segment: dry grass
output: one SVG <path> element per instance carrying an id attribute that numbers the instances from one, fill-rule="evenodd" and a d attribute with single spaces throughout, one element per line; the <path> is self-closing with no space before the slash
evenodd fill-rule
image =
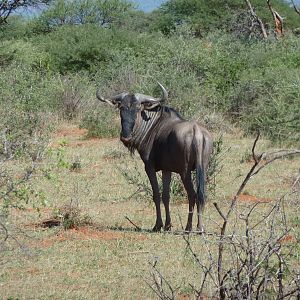
<path id="1" fill-rule="evenodd" d="M 4 253 L 3 264 L 0 269 L 0 299 L 88 299 L 154 299 L 155 295 L 144 282 L 150 280 L 149 263 L 156 261 L 159 269 L 174 287 L 178 287 L 177 293 L 179 299 L 192 292 L 190 284 L 197 286 L 201 275 L 194 260 L 186 249 L 186 245 L 181 235 L 166 233 L 151 233 L 147 231 L 153 226 L 155 219 L 154 205 L 148 199 L 128 199 L 136 189 L 129 185 L 121 175 L 118 166 L 132 159 L 117 139 L 84 140 L 84 131 L 78 131 L 72 124 L 63 128 L 53 138 L 52 146 L 55 152 L 59 147 L 63 149 L 63 159 L 66 163 L 66 167 L 58 167 L 55 154 L 42 164 L 49 176 L 40 176 L 35 182 L 36 187 L 44 191 L 48 207 L 37 212 L 36 210 L 14 211 L 13 220 L 24 233 L 16 232 L 21 245 L 26 245 L 26 251 L 19 248 Z M 236 136 L 225 136 L 225 144 L 231 148 L 227 155 L 222 171 L 217 180 L 218 185 L 214 199 L 210 199 L 205 211 L 205 224 L 208 232 L 214 232 L 220 219 L 211 202 L 217 202 L 220 208 L 225 209 L 230 204 L 230 200 L 237 190 L 249 168 L 249 162 L 240 162 L 252 145 L 252 139 L 242 139 Z M 251 180 L 244 194 L 238 201 L 238 207 L 241 212 L 254 202 L 258 200 L 262 216 L 271 203 L 290 189 L 293 183 L 293 178 L 298 174 L 300 158 L 279 160 L 263 170 L 261 174 Z M 72 201 L 76 202 L 81 209 L 91 217 L 92 225 L 66 231 L 61 228 L 41 228 L 33 225 L 52 214 L 52 210 Z M 173 232 L 181 230 L 181 222 L 185 223 L 188 209 L 187 203 L 172 203 Z M 292 206 L 286 205 L 287 216 L 294 222 L 299 214 L 299 199 L 291 199 Z M 197 235 L 191 237 L 195 252 L 202 250 L 202 238 Z M 79 158 L 81 168 L 73 173 L 67 166 Z M 126 220 L 125 215 L 145 231 L 139 232 L 134 231 L 134 227 Z M 261 141 L 257 150 L 264 150 L 270 147 L 267 141 Z M 292 262 L 299 265 L 299 257 L 295 257 Z M 294 238 L 288 238 L 286 242 L 294 243 Z M 134 160 L 140 160 L 137 155 Z"/>

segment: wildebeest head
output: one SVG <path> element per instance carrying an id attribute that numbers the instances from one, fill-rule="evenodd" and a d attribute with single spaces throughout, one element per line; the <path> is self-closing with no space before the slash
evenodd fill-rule
<path id="1" fill-rule="evenodd" d="M 106 99 L 101 96 L 98 89 L 96 96 L 99 100 L 107 103 L 114 106 L 117 106 L 120 112 L 121 124 L 122 129 L 121 130 L 120 138 L 122 142 L 126 145 L 130 143 L 134 129 L 137 119 L 138 114 L 145 110 L 153 109 L 155 107 L 161 104 L 161 102 L 167 99 L 168 94 L 165 88 L 159 83 L 158 83 L 164 95 L 160 98 L 156 98 L 149 96 L 141 94 L 133 94 L 126 92 L 117 95 Z"/>

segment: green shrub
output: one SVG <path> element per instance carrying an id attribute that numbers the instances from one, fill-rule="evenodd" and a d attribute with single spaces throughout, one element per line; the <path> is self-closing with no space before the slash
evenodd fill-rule
<path id="1" fill-rule="evenodd" d="M 0 90 L 0 101 L 1 105 L 10 105 L 18 106 L 21 111 L 34 112 L 41 111 L 50 112 L 55 110 L 59 105 L 59 95 L 62 91 L 59 77 L 55 76 L 32 69 L 28 66 L 22 64 L 14 63 L 11 65 L 1 69 L 0 76 L 0 86 L 2 87 Z"/>
<path id="2" fill-rule="evenodd" d="M 94 104 L 96 86 L 100 88 L 102 95 L 108 96 L 125 91 L 142 93 L 158 97 L 161 93 L 156 81 L 161 82 L 169 92 L 169 98 L 166 104 L 177 109 L 187 119 L 195 118 L 211 129 L 220 130 L 230 130 L 229 121 L 241 127 L 248 134 L 260 129 L 264 135 L 275 141 L 297 141 L 299 129 L 299 77 L 298 72 L 300 65 L 299 39 L 288 33 L 279 41 L 269 39 L 268 41 L 237 39 L 236 35 L 214 30 L 201 39 L 195 38 L 192 26 L 187 23 L 176 27 L 168 37 L 159 32 L 148 32 L 138 33 L 115 26 L 108 28 L 94 24 L 86 23 L 80 26 L 64 25 L 51 32 L 27 36 L 27 40 L 21 39 L 17 40 L 6 38 L 0 47 L 0 87 L 0 103 L 16 103 L 22 109 L 29 111 L 50 111 L 69 119 L 84 116 L 81 126 L 88 128 L 90 136 L 118 136 L 118 126 L 111 126 L 112 119 L 116 116 L 108 107 L 88 113 Z M 185 3 L 178 1 L 170 1 L 182 5 L 198 4 L 192 1 Z M 212 17 L 210 26 L 214 27 L 217 20 Z M 215 6 L 218 1 L 214 1 L 204 7 Z M 229 5 L 241 5 L 239 0 Z"/>
<path id="3" fill-rule="evenodd" d="M 73 72 L 85 70 L 91 73 L 95 73 L 99 69 L 106 71 L 106 67 L 115 59 L 115 53 L 116 49 L 123 52 L 132 47 L 137 43 L 132 37 L 134 36 L 122 31 L 116 31 L 100 28 L 97 25 L 89 24 L 79 26 L 63 26 L 55 31 L 44 36 L 40 36 L 35 39 L 35 43 L 42 45 L 42 49 L 48 53 L 50 57 L 50 67 L 53 71 L 57 71 L 63 74 L 69 72 Z M 124 45 L 127 45 L 125 49 Z"/>
<path id="4" fill-rule="evenodd" d="M 294 43 L 287 39 L 287 43 L 283 44 L 277 43 L 264 46 L 258 45 L 248 54 L 249 62 L 249 67 L 241 73 L 238 81 L 234 87 L 230 91 L 231 95 L 228 97 L 230 105 L 227 110 L 234 118 L 240 126 L 246 130 L 246 133 L 253 133 L 259 130 L 269 138 L 274 141 L 285 142 L 289 141 L 295 143 L 300 140 L 299 131 L 300 133 L 300 86 L 299 67 L 294 57 L 300 54 L 295 53 Z"/>
<path id="5" fill-rule="evenodd" d="M 91 111 L 86 113 L 82 120 L 80 127 L 88 130 L 87 137 L 115 137 L 119 136 L 120 128 L 118 124 L 118 120 L 116 120 L 117 114 L 112 108 L 108 107 L 107 108 L 104 103 L 100 108 L 95 111 Z"/>
<path id="6" fill-rule="evenodd" d="M 154 28 L 158 29 L 166 34 L 170 34 L 177 25 L 181 26 L 187 24 L 191 26 L 193 33 L 197 36 L 205 36 L 210 32 L 222 29 L 231 32 L 236 30 L 238 25 L 240 31 L 247 31 L 248 36 L 250 32 L 249 28 L 254 27 L 250 20 L 250 14 L 244 0 L 212 0 L 208 1 L 204 0 L 168 0 L 160 8 L 156 18 Z M 285 29 L 293 29 L 297 27 L 299 23 L 297 14 L 292 10 L 294 9 L 283 0 L 272 0 L 272 7 L 282 16 L 284 16 L 284 21 Z M 259 0 L 252 0 L 251 2 L 255 11 L 271 31 L 274 26 L 274 22 L 266 2 Z"/>
<path id="7" fill-rule="evenodd" d="M 17 40 L 7 40 L 0 43 L 0 66 L 6 64 L 11 63 L 16 64 L 27 65 L 33 68 L 38 69 L 44 71 L 49 69 L 49 56 L 46 52 L 41 50 L 39 45 L 33 43 L 29 41 L 22 40 L 21 38 Z"/>

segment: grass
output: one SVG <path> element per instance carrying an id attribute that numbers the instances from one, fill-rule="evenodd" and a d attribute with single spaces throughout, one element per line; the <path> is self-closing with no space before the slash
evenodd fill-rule
<path id="1" fill-rule="evenodd" d="M 191 292 L 190 283 L 198 286 L 201 275 L 195 262 L 187 251 L 182 236 L 165 233 L 151 233 L 146 230 L 153 228 L 155 220 L 155 210 L 152 201 L 142 198 L 128 199 L 137 189 L 127 183 L 117 167 L 125 167 L 124 162 L 128 163 L 128 172 L 135 171 L 136 166 L 130 163 L 134 158 L 143 175 L 142 164 L 137 155 L 132 159 L 119 141 L 113 138 L 97 139 L 84 139 L 84 132 L 73 125 L 64 125 L 63 130 L 53 136 L 52 153 L 43 163 L 43 167 L 51 176 L 41 176 L 35 179 L 34 184 L 37 189 L 43 190 L 48 206 L 38 212 L 29 208 L 22 211 L 17 210 L 13 211 L 12 217 L 23 233 L 15 230 L 14 234 L 25 248 L 12 247 L 14 250 L 6 251 L 0 261 L 4 263 L 0 269 L 0 299 L 154 299 L 155 295 L 145 282 L 151 282 L 149 263 L 156 261 L 158 268 L 177 290 L 178 299 Z M 205 224 L 208 232 L 215 231 L 220 218 L 212 203 L 216 201 L 221 209 L 228 207 L 230 198 L 235 194 L 245 175 L 251 166 L 249 162 L 240 162 L 252 145 L 253 140 L 225 134 L 224 141 L 225 147 L 231 147 L 225 158 L 223 169 L 217 179 L 216 197 L 209 199 L 205 212 Z M 277 160 L 252 180 L 246 188 L 246 193 L 261 198 L 276 199 L 289 190 L 299 169 L 300 158 Z M 52 211 L 72 201 L 76 201 L 83 211 L 91 217 L 92 225 L 66 231 L 61 228 L 41 228 L 34 225 L 51 215 Z M 186 201 L 171 201 L 173 231 L 181 230 L 181 221 L 185 225 L 188 208 Z M 204 255 L 201 236 L 191 235 L 192 244 L 199 257 Z M 299 214 L 299 206 L 286 205 L 287 217 L 294 221 Z M 257 151 L 271 149 L 268 141 L 261 140 Z M 71 171 L 69 166 L 79 158 L 81 167 L 75 172 Z M 145 231 L 139 232 L 134 231 L 134 227 L 125 219 L 125 215 Z M 251 204 L 247 202 L 238 202 L 239 211 L 244 211 Z M 58 159 L 54 152 L 59 148 L 63 154 L 58 158 L 67 164 L 58 164 Z M 262 215 L 268 208 L 270 203 L 263 203 L 259 205 Z M 299 265 L 299 257 L 295 257 L 292 262 Z M 10 239 L 10 245 L 15 246 L 14 241 Z M 295 230 L 300 230 L 295 224 Z"/>

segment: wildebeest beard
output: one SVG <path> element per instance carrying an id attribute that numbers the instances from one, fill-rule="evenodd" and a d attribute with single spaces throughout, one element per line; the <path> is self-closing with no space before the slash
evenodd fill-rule
<path id="1" fill-rule="evenodd" d="M 135 124 L 133 128 L 133 130 L 129 139 L 124 141 L 124 138 L 121 139 L 124 145 L 128 148 L 132 155 L 135 151 L 139 149 L 141 145 L 146 145 L 147 143 L 147 136 L 149 132 L 158 120 L 162 115 L 163 111 L 164 111 L 163 106 L 159 105 L 149 110 L 141 110 L 143 111 L 138 110 L 136 115 Z"/>

